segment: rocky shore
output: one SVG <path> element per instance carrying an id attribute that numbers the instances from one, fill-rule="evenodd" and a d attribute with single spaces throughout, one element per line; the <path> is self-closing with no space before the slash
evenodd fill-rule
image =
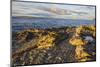
<path id="1" fill-rule="evenodd" d="M 63 63 L 67 63 L 78 62 L 95 61 L 96 59 L 96 32 L 95 25 L 88 25 L 86 26 L 82 26 L 74 27 L 76 26 L 70 27 L 55 28 L 49 29 L 29 29 L 18 32 L 13 32 L 12 35 L 12 66 L 25 65 L 31 65 L 42 64 L 46 64 Z"/>

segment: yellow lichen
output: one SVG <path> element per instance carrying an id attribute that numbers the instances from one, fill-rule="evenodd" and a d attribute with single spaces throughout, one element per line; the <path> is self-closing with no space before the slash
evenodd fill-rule
<path id="1" fill-rule="evenodd" d="M 76 28 L 76 32 L 74 32 L 78 35 L 85 34 L 91 34 L 94 38 L 95 36 L 96 29 L 95 25 L 92 25 L 82 26 L 83 25 L 79 26 L 80 27 Z"/>
<path id="2" fill-rule="evenodd" d="M 70 43 L 75 46 L 84 45 L 87 43 L 87 42 L 83 40 L 80 38 L 73 38 L 69 40 L 69 44 Z"/>
<path id="3" fill-rule="evenodd" d="M 78 26 L 80 27 L 76 28 L 76 34 L 79 34 L 80 36 L 81 32 L 82 28 L 83 30 L 83 26 Z"/>
<path id="4" fill-rule="evenodd" d="M 84 62 L 88 60 L 90 60 L 92 59 L 86 57 L 78 61 L 81 62 L 79 61 Z"/>
<path id="5" fill-rule="evenodd" d="M 83 39 L 80 35 L 83 34 L 87 34 L 88 35 L 89 34 L 94 36 L 95 38 L 95 26 L 91 25 L 89 26 L 78 26 L 80 27 L 76 28 L 76 32 L 75 33 L 69 41 L 70 44 L 74 46 L 76 46 L 75 53 L 75 58 L 79 61 L 87 61 L 91 59 L 87 58 L 88 56 L 92 56 L 83 50 L 86 49 L 82 46 L 87 45 L 87 41 Z"/>
<path id="6" fill-rule="evenodd" d="M 77 46 L 75 52 L 76 53 L 75 56 L 76 59 L 84 59 L 88 56 L 91 56 L 82 49 L 85 49 L 81 46 Z"/>
<path id="7" fill-rule="evenodd" d="M 52 42 L 56 39 L 55 38 L 49 35 L 45 35 L 45 36 L 40 37 L 38 41 L 38 48 L 46 48 L 53 47 L 54 46 L 54 42 Z"/>

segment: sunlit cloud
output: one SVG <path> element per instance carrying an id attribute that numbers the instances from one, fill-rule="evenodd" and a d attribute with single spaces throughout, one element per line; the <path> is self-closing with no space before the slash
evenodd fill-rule
<path id="1" fill-rule="evenodd" d="M 55 18 L 70 19 L 95 19 L 95 7 L 93 6 L 87 6 L 73 5 L 65 4 L 67 5 L 63 4 L 53 4 L 47 3 L 49 4 L 45 3 L 41 3 L 29 2 L 21 2 L 13 1 L 12 4 L 12 16 L 25 16 L 36 17 L 51 18 Z"/>

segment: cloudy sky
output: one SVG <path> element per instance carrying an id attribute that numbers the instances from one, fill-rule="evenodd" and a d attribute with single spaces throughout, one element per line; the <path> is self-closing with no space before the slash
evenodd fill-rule
<path id="1" fill-rule="evenodd" d="M 55 18 L 70 19 L 86 19 L 90 20 L 95 19 L 95 7 L 93 6 L 84 6 L 76 5 L 62 4 L 57 4 L 43 3 L 29 2 L 21 2 L 13 1 L 12 4 L 12 16 L 23 16 L 32 17 L 36 17 L 51 18 Z"/>

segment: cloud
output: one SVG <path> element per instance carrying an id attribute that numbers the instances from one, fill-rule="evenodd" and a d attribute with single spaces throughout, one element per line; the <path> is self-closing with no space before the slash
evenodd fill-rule
<path id="1" fill-rule="evenodd" d="M 76 17 L 76 19 L 94 19 L 95 17 L 95 7 L 91 6 L 81 6 L 73 5 L 69 5 L 65 4 L 67 5 L 59 4 L 52 4 L 40 3 L 26 2 L 21 2 L 13 1 L 12 4 L 12 15 L 15 16 L 26 16 L 37 17 L 52 18 L 60 18 L 67 19 L 65 18 L 73 19 L 73 17 Z"/>

